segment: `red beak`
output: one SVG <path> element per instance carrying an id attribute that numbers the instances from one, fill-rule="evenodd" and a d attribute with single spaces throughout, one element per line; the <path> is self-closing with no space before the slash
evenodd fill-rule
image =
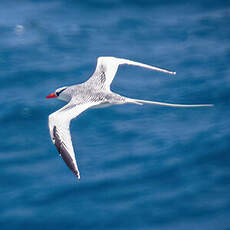
<path id="1" fill-rule="evenodd" d="M 50 98 L 56 98 L 58 96 L 53 93 L 52 93 L 46 97 L 47 99 Z"/>

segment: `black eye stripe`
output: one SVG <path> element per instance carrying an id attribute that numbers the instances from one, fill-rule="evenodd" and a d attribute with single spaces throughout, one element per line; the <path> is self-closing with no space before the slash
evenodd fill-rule
<path id="1" fill-rule="evenodd" d="M 56 92 L 57 97 L 58 96 L 67 88 L 65 88 L 63 89 L 58 92 Z"/>

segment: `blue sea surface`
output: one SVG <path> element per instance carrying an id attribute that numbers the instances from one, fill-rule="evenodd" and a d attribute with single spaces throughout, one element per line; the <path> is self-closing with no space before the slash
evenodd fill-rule
<path id="1" fill-rule="evenodd" d="M 190 230 L 198 229 L 225 230 L 230 229 L 230 50 L 230 1 L 208 0 L 197 1 L 121 0 L 50 1 L 34 0 L 2 0 L 0 6 L 0 148 L 0 230 L 32 229 L 36 230 L 57 229 L 75 229 Z M 123 105 L 86 111 L 71 123 L 71 133 L 81 175 L 80 181 L 73 175 L 59 155 L 50 139 L 47 123 L 48 115 L 63 106 L 63 102 L 56 100 L 46 100 L 45 97 L 59 87 L 80 83 L 88 79 L 94 72 L 97 56 L 112 56 L 125 58 L 176 71 L 177 75 L 173 76 L 133 66 L 120 66 L 116 76 L 111 86 L 113 91 L 129 97 L 170 103 L 193 104 L 212 103 L 216 106 L 209 108 L 174 108 L 149 105 Z"/>

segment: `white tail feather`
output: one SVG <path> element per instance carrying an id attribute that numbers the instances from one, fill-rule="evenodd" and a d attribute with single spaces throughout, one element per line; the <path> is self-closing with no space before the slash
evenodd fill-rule
<path id="1" fill-rule="evenodd" d="M 210 107 L 214 105 L 212 104 L 201 104 L 193 105 L 177 104 L 165 103 L 161 102 L 151 101 L 144 100 L 134 99 L 128 99 L 127 103 L 128 102 L 137 104 L 142 105 L 143 103 L 152 104 L 163 106 L 178 107 Z"/>

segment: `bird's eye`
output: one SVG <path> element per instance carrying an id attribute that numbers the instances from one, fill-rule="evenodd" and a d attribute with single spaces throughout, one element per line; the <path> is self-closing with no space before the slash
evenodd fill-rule
<path id="1" fill-rule="evenodd" d="M 67 88 L 64 88 L 60 90 L 55 92 L 55 95 L 58 96 Z"/>

